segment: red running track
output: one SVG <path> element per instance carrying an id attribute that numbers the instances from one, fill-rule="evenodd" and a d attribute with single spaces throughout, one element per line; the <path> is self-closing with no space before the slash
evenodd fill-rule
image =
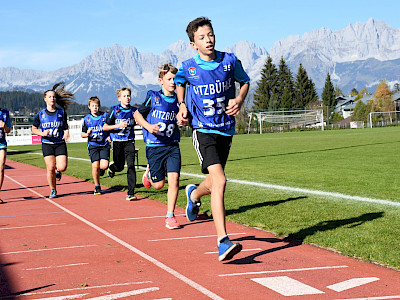
<path id="1" fill-rule="evenodd" d="M 231 239 L 242 243 L 244 250 L 232 260 L 225 263 L 218 262 L 215 231 L 212 220 L 204 217 L 191 223 L 187 222 L 182 209 L 177 208 L 176 215 L 183 228 L 178 230 L 169 230 L 164 227 L 166 205 L 149 199 L 142 199 L 132 202 L 126 201 L 124 192 L 108 190 L 102 196 L 93 196 L 93 184 L 64 175 L 58 186 L 59 197 L 52 200 L 47 198 L 49 193 L 44 170 L 17 162 L 7 161 L 6 177 L 0 194 L 5 203 L 0 206 L 0 299 L 191 299 L 400 299 L 400 273 L 394 270 L 363 262 L 312 246 L 285 242 L 267 232 L 231 223 L 227 224 Z"/>

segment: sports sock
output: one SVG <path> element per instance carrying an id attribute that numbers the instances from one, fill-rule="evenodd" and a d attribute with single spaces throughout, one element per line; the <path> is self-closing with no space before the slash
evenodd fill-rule
<path id="1" fill-rule="evenodd" d="M 225 238 L 229 236 L 227 235 L 225 236 L 221 237 L 223 238 L 218 238 L 217 243 L 218 247 L 219 246 L 221 241 Z"/>
<path id="2" fill-rule="evenodd" d="M 167 210 L 166 218 L 173 217 L 174 216 L 174 212 L 168 212 Z"/>

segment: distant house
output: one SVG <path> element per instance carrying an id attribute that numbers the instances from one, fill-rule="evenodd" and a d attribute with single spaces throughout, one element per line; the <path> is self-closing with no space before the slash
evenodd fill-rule
<path id="1" fill-rule="evenodd" d="M 340 96 L 336 98 L 337 100 L 337 104 L 334 111 L 335 112 L 339 113 L 345 119 L 349 118 L 352 114 L 354 109 L 357 102 L 358 101 L 363 101 L 366 105 L 369 101 L 373 96 L 374 95 L 364 95 L 364 97 L 356 101 L 355 100 L 356 96 L 350 95 L 352 96 Z M 400 99 L 400 93 L 398 96 L 399 96 Z"/>
<path id="2" fill-rule="evenodd" d="M 351 96 L 340 96 L 336 97 L 337 104 L 333 112 L 336 112 L 340 114 L 345 119 L 351 116 L 353 110 L 355 105 L 354 103 L 355 101 L 353 100 L 357 97 L 353 95 L 349 95 Z"/>

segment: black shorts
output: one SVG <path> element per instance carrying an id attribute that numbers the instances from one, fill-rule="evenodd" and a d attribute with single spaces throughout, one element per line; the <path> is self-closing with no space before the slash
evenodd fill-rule
<path id="1" fill-rule="evenodd" d="M 208 174 L 207 168 L 212 165 L 221 164 L 223 168 L 225 168 L 232 142 L 232 136 L 226 136 L 218 134 L 210 133 L 203 133 L 196 130 L 192 134 L 193 144 L 195 149 L 197 153 L 201 167 L 202 173 Z"/>
<path id="2" fill-rule="evenodd" d="M 181 156 L 180 151 L 179 144 L 175 144 L 173 145 L 162 146 L 152 147 L 146 147 L 146 155 L 149 165 L 151 178 L 153 182 L 157 182 L 162 181 L 165 177 L 167 173 L 180 173 L 181 165 Z"/>
<path id="3" fill-rule="evenodd" d="M 50 144 L 46 143 L 42 143 L 42 152 L 44 157 L 49 156 L 58 156 L 63 155 L 68 156 L 67 151 L 67 147 L 65 142 L 61 142 L 63 143 Z"/>
<path id="4" fill-rule="evenodd" d="M 89 145 L 88 148 L 89 157 L 90 157 L 92 163 L 96 161 L 105 160 L 110 160 L 110 151 L 111 147 L 110 144 L 108 144 L 104 146 L 97 146 Z"/>

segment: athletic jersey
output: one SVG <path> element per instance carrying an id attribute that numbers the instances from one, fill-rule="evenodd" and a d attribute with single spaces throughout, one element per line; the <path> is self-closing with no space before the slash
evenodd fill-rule
<path id="1" fill-rule="evenodd" d="M 8 128 L 11 128 L 11 121 L 9 113 L 9 111 L 5 109 L 0 109 L 0 120 L 2 120 Z M 6 134 L 4 128 L 0 128 L 0 149 L 5 148 L 7 147 Z"/>
<path id="2" fill-rule="evenodd" d="M 233 53 L 224 53 L 222 61 L 216 69 L 212 70 L 205 70 L 200 67 L 193 58 L 183 62 L 182 66 L 185 76 L 189 83 L 187 90 L 186 105 L 192 116 L 191 126 L 195 129 L 211 129 L 225 131 L 232 129 L 235 125 L 235 118 L 225 113 L 226 106 L 228 105 L 229 99 L 235 98 L 234 67 L 236 59 Z"/>
<path id="3" fill-rule="evenodd" d="M 41 110 L 36 116 L 33 125 L 42 131 L 49 129 L 49 136 L 42 136 L 41 139 L 42 143 L 55 144 L 64 142 L 63 138 L 64 136 L 64 130 L 68 129 L 67 118 L 65 111 L 61 108 L 57 108 L 55 112 L 51 112 L 46 109 Z"/>
<path id="4" fill-rule="evenodd" d="M 127 108 L 123 108 L 120 104 L 112 107 L 105 121 L 106 124 L 111 125 L 119 124 L 122 120 L 126 120 L 128 122 L 128 126 L 124 128 L 118 128 L 111 131 L 110 134 L 112 141 L 118 141 L 116 142 L 134 140 L 135 136 L 134 130 L 135 122 L 133 115 L 137 108 L 129 105 Z"/>
<path id="5" fill-rule="evenodd" d="M 105 122 L 107 115 L 107 113 L 105 113 L 99 112 L 99 116 L 93 116 L 92 114 L 88 114 L 88 115 L 84 117 L 82 127 L 82 132 L 87 133 L 88 129 L 92 129 L 91 133 L 88 137 L 88 145 L 97 146 L 104 146 L 108 144 L 107 140 L 106 140 L 109 135 L 109 131 L 103 131 L 103 126 Z"/>
<path id="6" fill-rule="evenodd" d="M 139 111 L 149 124 L 159 124 L 160 128 L 156 135 L 152 134 L 143 128 L 143 134 L 144 140 L 147 146 L 164 146 L 180 142 L 180 133 L 177 124 L 176 115 L 179 110 L 177 103 L 177 99 L 175 94 L 172 96 L 165 96 L 162 92 L 148 91 L 145 103 L 139 108 Z"/>

